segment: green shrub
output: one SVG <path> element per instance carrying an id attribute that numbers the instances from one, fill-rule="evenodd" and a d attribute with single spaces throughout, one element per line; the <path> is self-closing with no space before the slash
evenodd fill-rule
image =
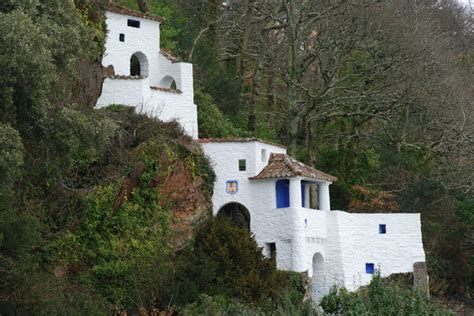
<path id="1" fill-rule="evenodd" d="M 219 109 L 214 102 L 211 96 L 199 90 L 195 90 L 195 103 L 197 104 L 198 114 L 199 136 L 202 138 L 213 138 L 237 136 L 237 132 L 232 124 Z"/>
<path id="2" fill-rule="evenodd" d="M 18 178 L 21 173 L 24 161 L 23 153 L 24 149 L 19 132 L 9 125 L 0 123 L 0 199 L 5 194 L 9 194 L 13 184 Z"/>
<path id="3" fill-rule="evenodd" d="M 325 313 L 333 315 L 451 315 L 453 314 L 434 305 L 425 294 L 418 290 L 411 289 L 407 289 L 397 284 L 382 279 L 379 274 L 376 274 L 370 284 L 366 287 L 361 289 L 357 292 L 351 293 L 344 289 L 332 288 L 329 294 L 322 298 L 320 305 Z"/>
<path id="4" fill-rule="evenodd" d="M 55 242 L 56 263 L 69 265 L 70 269 L 79 270 L 77 277 L 80 282 L 94 288 L 111 303 L 132 308 L 137 301 L 151 302 L 150 291 L 156 286 L 150 283 L 157 282 L 160 272 L 167 268 L 167 261 L 171 252 L 171 240 L 169 230 L 172 214 L 167 210 L 162 209 L 159 203 L 160 196 L 157 188 L 150 186 L 150 182 L 159 173 L 159 165 L 156 160 L 162 147 L 152 141 L 141 144 L 137 149 L 137 155 L 146 168 L 140 177 L 138 186 L 134 188 L 129 199 L 125 199 L 121 205 L 115 208 L 120 186 L 115 183 L 98 187 L 91 193 L 87 197 L 86 207 L 83 221 L 79 227 L 64 234 Z"/>
<path id="5" fill-rule="evenodd" d="M 210 220 L 198 229 L 192 248 L 181 254 L 180 288 L 177 297 L 178 304 L 184 304 L 195 301 L 201 293 L 213 296 L 219 295 L 238 299 L 244 302 L 257 303 L 276 297 L 282 288 L 289 287 L 289 283 L 282 274 L 277 271 L 273 260 L 264 258 L 256 242 L 252 237 L 249 231 L 235 227 L 230 222 L 223 220 Z"/>
<path id="6" fill-rule="evenodd" d="M 260 315 L 264 315 L 263 311 L 257 307 L 254 307 L 240 303 L 235 300 L 226 297 L 220 296 L 209 296 L 205 294 L 201 294 L 198 298 L 196 302 L 186 305 L 181 311 L 183 316 L 195 316 L 199 315 L 206 316 L 214 316 L 237 315 L 243 315 L 241 316 L 250 315 L 254 316 Z"/>

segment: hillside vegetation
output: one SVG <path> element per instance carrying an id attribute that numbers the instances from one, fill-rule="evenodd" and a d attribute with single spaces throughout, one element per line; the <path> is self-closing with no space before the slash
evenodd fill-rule
<path id="1" fill-rule="evenodd" d="M 141 314 L 225 315 L 230 314 L 311 315 L 316 313 L 309 302 L 302 303 L 305 285 L 299 274 L 276 271 L 273 260 L 264 258 L 249 232 L 210 218 L 210 203 L 214 175 L 199 145 L 183 134 L 177 123 L 165 123 L 134 113 L 133 109 L 117 105 L 94 111 L 103 73 L 100 64 L 105 36 L 103 4 L 109 1 L 77 0 L 8 0 L 0 2 L 0 261 L 0 315 L 80 315 Z M 116 0 L 118 4 L 166 17 L 161 29 L 161 45 L 195 65 L 195 87 L 201 137 L 254 136 L 288 145 L 292 155 L 341 179 L 332 187 L 333 206 L 351 212 L 420 212 L 433 294 L 471 300 L 474 284 L 474 182 L 474 155 L 473 16 L 452 1 L 288 1 L 246 1 Z M 387 314 L 445 313 L 418 292 L 376 278 L 368 288 L 354 295 L 335 289 L 325 300 L 324 311 L 335 314 L 377 313 L 386 305 Z"/>

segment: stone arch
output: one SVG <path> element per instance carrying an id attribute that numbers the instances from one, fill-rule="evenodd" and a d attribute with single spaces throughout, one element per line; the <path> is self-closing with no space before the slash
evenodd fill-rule
<path id="1" fill-rule="evenodd" d="M 326 284 L 325 269 L 325 265 L 324 258 L 321 253 L 318 252 L 314 254 L 312 261 L 313 272 L 312 277 L 312 286 L 313 298 L 319 299 L 323 297 L 327 293 Z"/>
<path id="2" fill-rule="evenodd" d="M 148 75 L 148 70 L 149 64 L 146 55 L 141 52 L 135 52 L 130 58 L 130 75 L 133 76 L 140 76 L 147 77 Z"/>
<path id="3" fill-rule="evenodd" d="M 162 78 L 159 84 L 160 87 L 176 90 L 177 89 L 177 85 L 175 80 L 173 77 L 169 76 L 166 76 Z"/>
<path id="4" fill-rule="evenodd" d="M 229 219 L 233 225 L 237 226 L 237 227 L 245 229 L 250 230 L 250 213 L 248 209 L 243 205 L 237 202 L 232 202 L 222 206 L 219 210 L 216 217 L 219 219 Z"/>

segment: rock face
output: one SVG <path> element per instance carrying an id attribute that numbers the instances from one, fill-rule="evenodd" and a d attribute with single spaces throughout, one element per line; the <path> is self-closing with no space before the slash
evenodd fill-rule
<path id="1" fill-rule="evenodd" d="M 211 197 L 206 195 L 206 185 L 201 177 L 195 175 L 192 167 L 188 166 L 186 161 L 180 160 L 172 161 L 166 152 L 161 155 L 162 170 L 170 170 L 166 175 L 154 177 L 153 184 L 159 188 L 161 193 L 164 198 L 161 202 L 171 208 L 175 216 L 175 222 L 172 229 L 174 235 L 173 241 L 176 250 L 182 249 L 194 236 L 194 228 L 200 223 L 211 217 Z"/>
<path id="2" fill-rule="evenodd" d="M 104 68 L 97 62 L 87 61 L 83 60 L 78 62 L 76 66 L 77 78 L 78 78 L 72 92 L 70 99 L 72 103 L 75 103 L 94 106 L 102 92 L 102 88 L 104 77 L 114 72 L 113 69 Z"/>
<path id="3" fill-rule="evenodd" d="M 429 285 L 428 272 L 426 262 L 415 262 L 413 266 L 414 267 L 413 271 L 413 275 L 414 281 L 413 283 L 414 287 L 418 288 L 423 291 L 428 295 L 429 295 Z"/>

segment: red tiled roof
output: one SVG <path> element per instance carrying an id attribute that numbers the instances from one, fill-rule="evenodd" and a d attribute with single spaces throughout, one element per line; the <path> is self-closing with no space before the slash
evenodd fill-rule
<path id="1" fill-rule="evenodd" d="M 170 50 L 165 48 L 161 48 L 160 51 L 160 52 L 164 57 L 173 62 L 178 62 L 179 60 L 179 58 L 174 55 Z"/>
<path id="2" fill-rule="evenodd" d="M 251 137 L 253 138 L 208 138 L 198 139 L 198 142 L 203 143 L 230 143 L 235 142 L 239 143 L 246 142 L 260 142 L 279 147 L 286 149 L 286 147 L 280 144 L 274 143 L 256 138 Z"/>
<path id="3" fill-rule="evenodd" d="M 107 11 L 120 14 L 146 19 L 160 22 L 164 22 L 165 18 L 164 17 L 152 15 L 148 13 L 144 13 L 135 11 L 131 9 L 122 6 L 114 5 L 109 5 L 104 9 Z"/>
<path id="4" fill-rule="evenodd" d="M 283 178 L 294 177 L 298 176 L 308 178 L 319 180 L 335 182 L 337 178 L 316 169 L 312 167 L 306 165 L 298 161 L 292 157 L 286 154 L 280 154 L 272 153 L 270 156 L 269 161 L 266 167 L 256 176 L 248 178 L 251 180 L 256 180 L 276 178 Z"/>

